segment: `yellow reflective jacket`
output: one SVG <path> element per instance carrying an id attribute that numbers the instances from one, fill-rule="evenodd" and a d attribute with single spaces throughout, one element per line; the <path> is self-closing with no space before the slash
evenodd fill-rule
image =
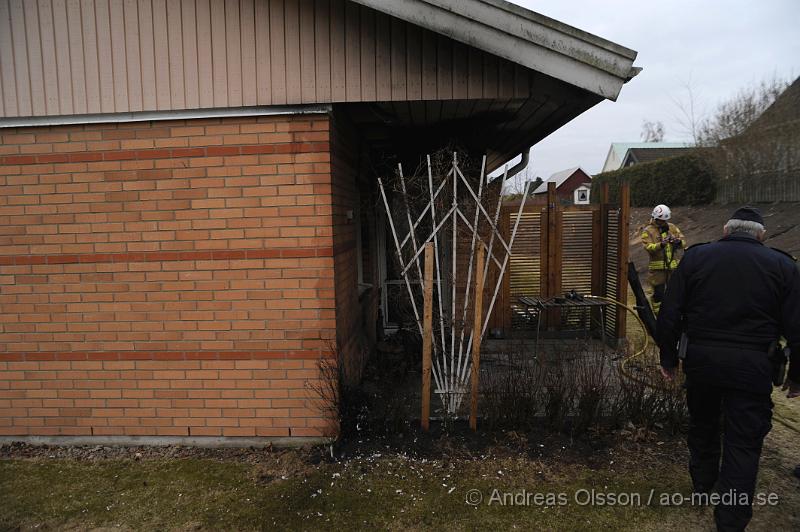
<path id="1" fill-rule="evenodd" d="M 651 223 L 644 228 L 641 234 L 641 239 L 645 249 L 648 253 L 650 258 L 649 266 L 649 270 L 674 270 L 678 265 L 679 261 L 678 254 L 678 249 L 686 249 L 686 239 L 678 227 L 670 222 L 663 232 L 655 223 Z M 680 240 L 681 246 L 666 242 L 670 236 L 675 240 Z"/>

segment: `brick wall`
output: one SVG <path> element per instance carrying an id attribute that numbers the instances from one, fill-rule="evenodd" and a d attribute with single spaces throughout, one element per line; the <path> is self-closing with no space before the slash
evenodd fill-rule
<path id="1" fill-rule="evenodd" d="M 0 146 L 0 435 L 320 436 L 331 431 L 313 391 L 320 356 L 328 356 L 336 330 L 329 123 L 326 115 L 281 116 L 4 129 Z"/>

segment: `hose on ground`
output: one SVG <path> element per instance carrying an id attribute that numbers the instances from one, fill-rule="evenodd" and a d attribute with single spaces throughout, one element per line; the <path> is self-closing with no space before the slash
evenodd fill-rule
<path id="1" fill-rule="evenodd" d="M 620 372 L 624 377 L 632 381 L 654 389 L 667 390 L 674 389 L 677 385 L 677 381 L 673 379 L 671 387 L 663 385 L 659 386 L 633 375 L 627 367 L 628 363 L 640 357 L 645 354 L 649 345 L 649 336 L 643 322 L 634 308 L 628 305 L 613 299 L 601 296 L 588 295 L 583 297 L 605 301 L 616 305 L 625 309 L 633 315 L 639 323 L 644 334 L 644 342 L 642 348 L 631 355 L 625 358 L 619 366 Z M 786 419 L 776 411 L 773 415 L 773 419 L 795 432 L 800 433 L 797 427 Z"/>
<path id="2" fill-rule="evenodd" d="M 645 386 L 656 389 L 667 390 L 672 389 L 676 384 L 669 386 L 661 385 L 656 385 L 633 374 L 628 367 L 629 363 L 643 356 L 650 345 L 649 338 L 645 325 L 634 308 L 617 300 L 603 296 L 587 295 L 587 298 L 599 300 L 614 304 L 622 308 L 631 313 L 641 326 L 644 336 L 644 341 L 642 347 L 631 355 L 624 358 L 619 367 L 621 374 L 629 380 Z"/>

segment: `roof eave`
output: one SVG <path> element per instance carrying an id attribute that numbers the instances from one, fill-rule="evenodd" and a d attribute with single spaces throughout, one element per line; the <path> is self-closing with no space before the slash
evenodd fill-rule
<path id="1" fill-rule="evenodd" d="M 641 70 L 633 66 L 637 52 L 501 0 L 360 0 L 353 1 L 472 46 L 611 100 L 616 100 L 623 85 Z"/>

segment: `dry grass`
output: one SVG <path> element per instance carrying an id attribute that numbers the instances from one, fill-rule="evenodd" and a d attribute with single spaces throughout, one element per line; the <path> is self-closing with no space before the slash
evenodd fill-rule
<path id="1" fill-rule="evenodd" d="M 496 448 L 471 456 L 462 450 L 427 459 L 410 457 L 404 453 L 371 451 L 337 463 L 309 464 L 301 451 L 277 453 L 273 461 L 268 452 L 260 464 L 228 456 L 220 458 L 166 458 L 78 460 L 44 457 L 0 460 L 0 529 L 89 529 L 98 527 L 175 530 L 246 530 L 419 529 L 423 527 L 449 530 L 480 529 L 608 530 L 711 530 L 711 514 L 708 508 L 666 507 L 658 504 L 661 493 L 689 493 L 690 485 L 681 444 L 668 441 L 643 444 L 625 440 L 587 455 L 544 439 L 521 442 L 525 449 Z M 750 530 L 797 530 L 800 525 L 800 484 L 789 475 L 789 467 L 800 461 L 796 433 L 777 423 L 764 450 L 759 490 L 776 492 L 781 499 L 778 507 L 757 507 Z M 506 506 L 487 503 L 494 488 L 502 492 L 566 493 L 567 505 Z M 580 506 L 573 496 L 580 489 L 640 494 L 642 506 Z M 485 501 L 476 508 L 465 503 L 466 493 L 473 488 L 482 491 Z M 645 504 L 652 490 L 654 497 L 650 505 Z"/>
<path id="2" fill-rule="evenodd" d="M 654 483 L 651 473 L 658 471 L 658 490 L 685 491 L 689 488 L 673 463 L 661 463 L 647 472 L 611 458 L 598 467 L 541 462 L 523 457 L 496 457 L 480 460 L 420 460 L 394 454 L 368 456 L 337 464 L 323 464 L 309 474 L 261 480 L 255 468 L 242 463 L 207 460 L 100 461 L 88 464 L 61 460 L 11 460 L 0 462 L 2 516 L 0 528 L 84 528 L 116 526 L 135 529 L 212 529 L 243 530 L 262 529 L 307 530 L 353 528 L 415 529 L 422 526 L 458 530 L 468 528 L 528 528 L 532 522 L 545 529 L 647 529 L 665 519 L 668 508 L 584 507 L 572 502 L 564 507 L 543 506 L 515 507 L 487 504 L 492 490 L 567 493 L 571 499 L 578 489 L 648 493 Z M 479 489 L 488 500 L 476 508 L 464 503 L 469 489 Z"/>

